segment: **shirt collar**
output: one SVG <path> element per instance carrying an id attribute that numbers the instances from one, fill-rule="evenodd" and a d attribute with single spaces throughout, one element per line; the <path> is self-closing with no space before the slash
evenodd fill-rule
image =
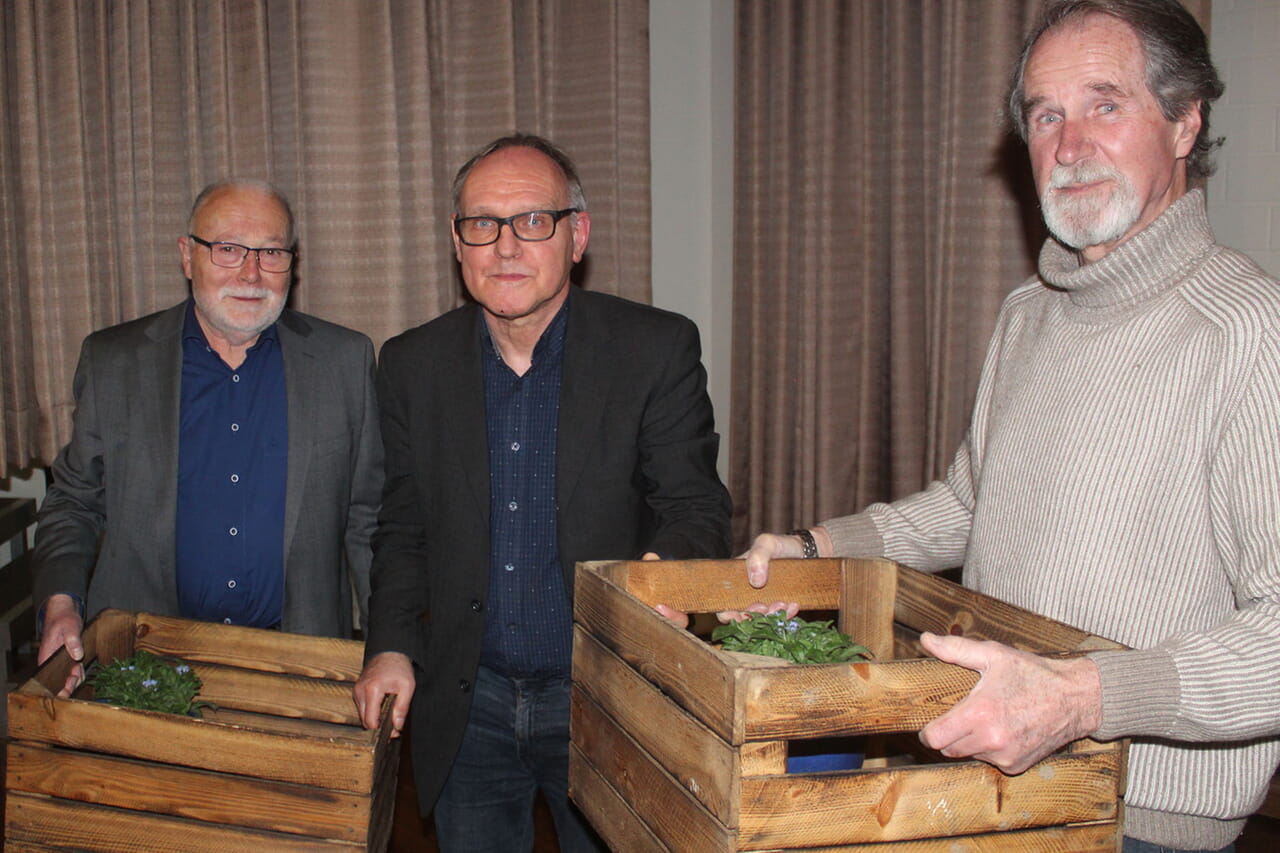
<path id="1" fill-rule="evenodd" d="M 531 370 L 544 360 L 555 358 L 563 351 L 570 300 L 566 299 L 538 340 L 531 359 Z M 478 322 L 482 340 L 487 351 L 501 363 L 502 356 L 493 340 L 482 308 L 478 313 Z"/>

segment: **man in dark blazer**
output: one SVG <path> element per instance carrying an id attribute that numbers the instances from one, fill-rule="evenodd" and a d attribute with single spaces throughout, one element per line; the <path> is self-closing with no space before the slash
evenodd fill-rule
<path id="1" fill-rule="evenodd" d="M 179 247 L 192 298 L 165 311 L 95 332 L 85 339 L 74 381 L 76 405 L 72 438 L 53 464 L 51 483 L 40 512 L 34 554 L 35 600 L 42 603 L 41 661 L 63 646 L 78 660 L 83 620 L 108 606 L 347 638 L 353 629 L 353 593 L 362 611 L 367 601 L 371 535 L 380 499 L 382 452 L 376 414 L 372 344 L 365 335 L 283 308 L 292 276 L 294 224 L 287 200 L 269 185 L 253 182 L 222 182 L 206 188 L 197 199 Z"/>
<path id="2" fill-rule="evenodd" d="M 454 183 L 454 241 L 471 303 L 387 342 L 379 359 L 378 392 L 388 467 L 374 559 L 366 667 L 354 695 L 366 726 L 377 726 L 382 697 L 397 694 L 392 713 L 397 730 L 413 714 L 412 754 L 421 810 L 433 810 L 441 851 L 527 851 L 533 839 L 532 804 L 541 789 L 551 810 L 562 851 L 591 850 L 598 843 L 567 797 L 568 710 L 574 564 L 589 559 L 722 557 L 728 554 L 730 501 L 714 469 L 718 444 L 695 325 L 681 316 L 570 285 L 570 270 L 585 252 L 591 222 L 574 168 L 562 151 L 539 137 L 515 136 L 494 141 L 463 167 Z"/>

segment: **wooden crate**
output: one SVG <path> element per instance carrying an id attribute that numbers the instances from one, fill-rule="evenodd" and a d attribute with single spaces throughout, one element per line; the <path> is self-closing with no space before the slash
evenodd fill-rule
<path id="1" fill-rule="evenodd" d="M 81 850 L 144 853 L 259 851 L 282 853 L 385 850 L 390 836 L 400 742 L 390 738 L 389 712 L 380 731 L 361 728 L 350 691 L 362 665 L 363 643 L 109 610 L 95 618 L 84 631 L 85 660 L 109 662 L 141 650 L 186 659 L 204 683 L 199 698 L 218 705 L 199 719 L 95 703 L 86 684 L 71 699 L 55 697 L 72 666 L 63 650 L 9 697 L 5 819 L 5 851 Z"/>
<path id="2" fill-rule="evenodd" d="M 973 672 L 920 655 L 917 638 L 923 630 L 992 639 L 1034 652 L 1055 653 L 1119 647 L 1113 643 L 885 560 L 774 560 L 766 590 L 749 588 L 742 561 L 580 563 L 576 579 L 570 793 L 612 848 L 621 851 L 700 851 L 858 850 L 903 853 L 1118 851 L 1126 744 L 1077 741 L 1016 777 L 981 762 L 948 760 L 925 750 L 913 733 L 962 698 L 977 680 Z M 798 666 L 770 658 L 725 652 L 660 617 L 651 605 L 662 602 L 693 614 L 740 608 L 764 598 L 800 602 L 804 611 L 836 611 L 841 629 L 876 652 L 876 662 Z M 861 771 L 787 774 L 786 757 L 792 743 L 850 735 L 863 737 L 869 758 Z M 896 752 L 909 742 L 916 754 Z"/>

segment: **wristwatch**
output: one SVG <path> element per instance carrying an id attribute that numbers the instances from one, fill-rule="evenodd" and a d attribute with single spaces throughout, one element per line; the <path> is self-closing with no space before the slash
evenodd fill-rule
<path id="1" fill-rule="evenodd" d="M 803 551 L 803 558 L 810 559 L 818 557 L 818 550 L 815 538 L 810 530 L 805 528 L 791 530 L 788 535 L 795 536 L 801 539 Z"/>

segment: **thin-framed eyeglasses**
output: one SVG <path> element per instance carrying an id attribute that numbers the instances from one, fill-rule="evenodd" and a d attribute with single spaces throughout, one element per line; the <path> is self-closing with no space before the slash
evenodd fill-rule
<path id="1" fill-rule="evenodd" d="M 221 241 L 206 241 L 193 234 L 188 234 L 191 239 L 209 249 L 212 262 L 218 266 L 226 268 L 239 268 L 244 262 L 250 252 L 256 253 L 258 265 L 262 271 L 276 273 L 288 272 L 294 262 L 295 252 L 289 249 L 274 247 L 248 247 L 237 243 Z"/>
<path id="2" fill-rule="evenodd" d="M 520 213 L 505 217 L 479 216 L 459 217 L 454 219 L 454 228 L 462 243 L 469 246 L 479 246 L 490 245 L 498 240 L 503 225 L 507 225 L 518 239 L 528 242 L 539 242 L 548 240 L 554 236 L 558 222 L 568 215 L 580 212 L 576 206 L 559 210 L 537 210 Z"/>

